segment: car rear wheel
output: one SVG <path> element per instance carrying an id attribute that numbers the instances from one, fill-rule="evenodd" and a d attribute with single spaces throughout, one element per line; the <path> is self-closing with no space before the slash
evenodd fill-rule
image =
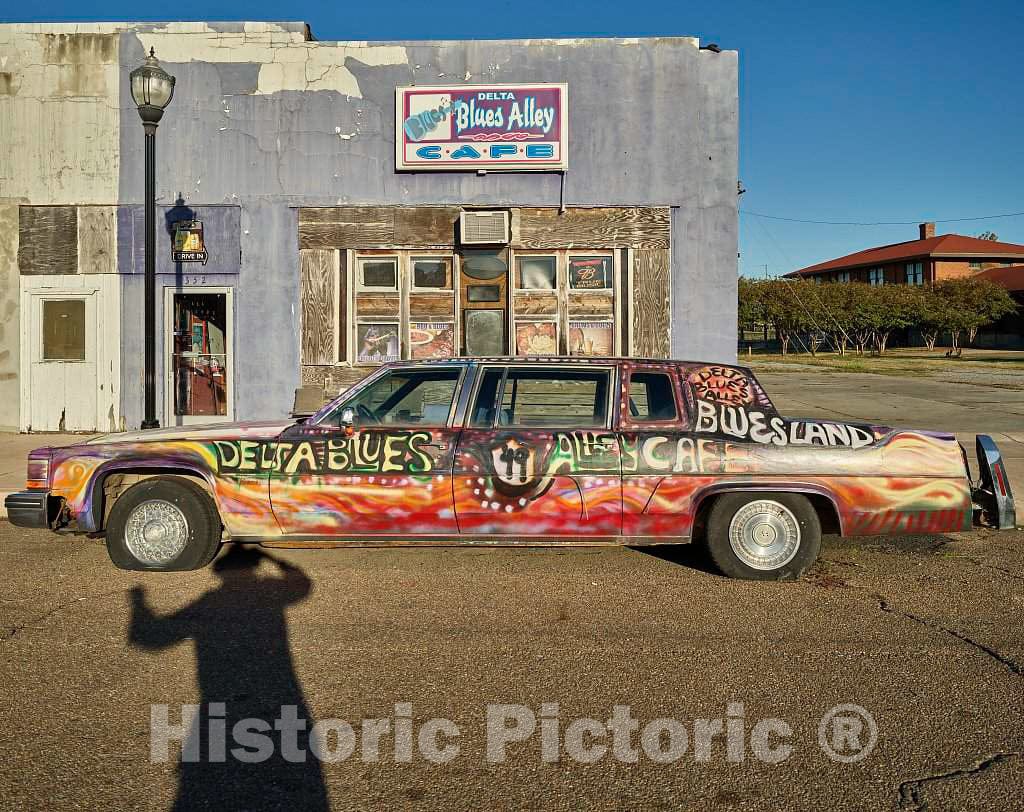
<path id="1" fill-rule="evenodd" d="M 816 559 L 820 550 L 821 528 L 817 513 L 807 498 L 799 494 L 785 493 L 728 493 L 717 498 L 708 517 L 706 538 L 710 554 L 717 567 L 730 577 L 752 580 L 796 580 Z"/>
<path id="2" fill-rule="evenodd" d="M 114 504 L 107 523 L 106 542 L 109 557 L 117 567 L 129 570 L 179 571 L 197 569 L 207 565 L 218 552 L 221 535 L 221 524 L 213 502 L 201 487 L 184 478 L 169 476 L 146 479 L 127 490 Z"/>

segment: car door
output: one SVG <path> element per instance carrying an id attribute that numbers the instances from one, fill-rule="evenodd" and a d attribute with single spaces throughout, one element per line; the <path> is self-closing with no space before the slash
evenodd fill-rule
<path id="1" fill-rule="evenodd" d="M 690 534 L 692 520 L 689 498 L 700 481 L 693 476 L 701 471 L 697 456 L 702 452 L 689 432 L 689 424 L 681 382 L 675 364 L 630 363 L 623 366 L 619 410 L 619 432 L 622 456 L 623 510 L 623 534 L 630 537 L 663 538 L 684 537 Z"/>
<path id="2" fill-rule="evenodd" d="M 451 427 L 456 396 L 467 366 L 431 364 L 389 367 L 312 424 L 298 424 L 279 436 L 269 486 L 274 515 L 286 535 L 363 537 L 452 536 L 458 533 L 452 498 L 452 464 L 459 431 Z M 352 425 L 345 425 L 341 417 L 350 408 L 355 417 Z"/>
<path id="3" fill-rule="evenodd" d="M 498 364 L 481 365 L 453 468 L 456 513 L 461 534 L 524 537 L 618 537 L 621 533 L 620 447 L 610 427 L 616 372 L 612 365 L 586 364 Z"/>

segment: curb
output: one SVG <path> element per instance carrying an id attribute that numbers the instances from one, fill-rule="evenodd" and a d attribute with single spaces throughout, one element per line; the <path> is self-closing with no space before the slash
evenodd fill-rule
<path id="1" fill-rule="evenodd" d="M 6 508 L 4 503 L 7 496 L 15 492 L 16 491 L 0 491 L 0 519 L 7 519 L 7 513 Z"/>

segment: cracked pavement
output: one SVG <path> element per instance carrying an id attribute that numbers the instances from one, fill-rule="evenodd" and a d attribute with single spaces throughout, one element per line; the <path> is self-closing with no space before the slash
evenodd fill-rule
<path id="1" fill-rule="evenodd" d="M 979 809 L 1019 807 L 1024 768 L 1024 675 L 1022 532 L 825 542 L 820 563 L 798 584 L 731 582 L 712 573 L 695 547 L 646 552 L 627 549 L 529 550 L 469 549 L 273 551 L 310 578 L 311 592 L 285 609 L 288 655 L 313 719 L 388 717 L 396 702 L 412 702 L 415 723 L 442 716 L 459 724 L 461 753 L 449 764 L 395 763 L 386 744 L 379 764 L 352 759 L 322 766 L 325 790 L 335 808 L 664 808 L 717 806 L 738 809 L 814 808 Z M 179 785 L 174 763 L 150 763 L 150 704 L 178 705 L 216 700 L 274 708 L 283 698 L 268 677 L 279 632 L 260 607 L 270 593 L 259 588 L 210 602 L 221 584 L 213 570 L 176 574 L 132 574 L 113 569 L 98 541 L 55 537 L 0 524 L 0 561 L 8 579 L 0 605 L 0 807 L 170 809 Z M 621 763 L 608 756 L 594 764 L 541 762 L 537 736 L 510 748 L 507 764 L 485 763 L 486 704 L 523 703 L 539 715 L 541 702 L 558 702 L 562 727 L 581 715 L 607 720 L 618 703 L 644 724 L 659 717 L 678 719 L 692 733 L 694 719 L 724 717 L 729 702 L 742 702 L 747 734 L 759 719 L 774 717 L 791 725 L 792 756 L 776 765 L 759 761 L 747 745 L 742 763 L 729 763 L 721 737 L 714 742 L 710 761 L 697 761 L 691 748 L 675 763 Z M 817 743 L 821 716 L 840 702 L 863 705 L 878 723 L 878 746 L 865 760 L 847 765 L 829 760 Z M 131 589 L 142 586 L 153 624 L 187 606 L 182 641 L 144 650 L 129 642 Z M 197 666 L 230 696 L 213 697 L 197 683 Z M 289 767 L 277 765 L 274 780 L 287 782 Z M 240 662 L 237 653 L 255 645 L 258 653 Z"/>

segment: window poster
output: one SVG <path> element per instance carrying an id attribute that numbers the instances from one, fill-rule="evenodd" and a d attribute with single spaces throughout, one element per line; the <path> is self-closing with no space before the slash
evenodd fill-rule
<path id="1" fill-rule="evenodd" d="M 568 348 L 571 355 L 590 356 L 609 356 L 613 354 L 614 341 L 613 336 L 613 323 L 609 321 L 578 321 L 570 320 Z"/>
<path id="2" fill-rule="evenodd" d="M 568 261 L 570 288 L 577 290 L 607 289 L 612 287 L 612 256 L 571 256 Z"/>
<path id="3" fill-rule="evenodd" d="M 516 325 L 516 354 L 521 355 L 557 355 L 558 339 L 556 321 L 525 321 L 519 320 Z"/>
<path id="4" fill-rule="evenodd" d="M 450 322 L 410 322 L 410 341 L 411 355 L 412 359 L 445 358 L 454 356 L 454 325 Z"/>
<path id="5" fill-rule="evenodd" d="M 384 363 L 399 360 L 399 326 L 397 322 L 388 323 L 357 323 L 357 363 Z"/>

